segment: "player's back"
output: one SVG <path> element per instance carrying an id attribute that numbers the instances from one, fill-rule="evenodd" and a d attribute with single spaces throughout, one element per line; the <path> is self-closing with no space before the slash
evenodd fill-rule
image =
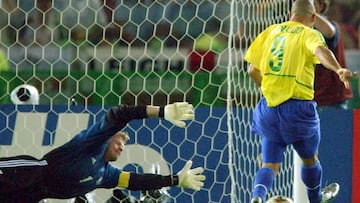
<path id="1" fill-rule="evenodd" d="M 314 55 L 316 47 L 320 45 L 325 45 L 323 38 L 317 31 L 298 22 L 289 21 L 280 24 L 276 24 L 269 27 L 257 37 L 249 48 L 248 53 L 245 59 L 259 69 L 263 76 L 261 87 L 264 95 L 267 100 L 269 106 L 276 106 L 291 98 L 306 100 L 312 100 L 314 92 L 313 88 L 314 74 L 314 64 L 319 62 Z"/>

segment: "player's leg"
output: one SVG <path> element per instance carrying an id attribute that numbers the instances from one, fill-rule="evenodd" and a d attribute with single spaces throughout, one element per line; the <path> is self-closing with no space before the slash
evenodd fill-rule
<path id="1" fill-rule="evenodd" d="M 0 202 L 4 202 L 2 198 L 7 198 L 13 199 L 13 202 L 18 202 L 14 200 L 29 202 L 33 202 L 31 200 L 36 197 L 41 190 L 38 186 L 40 186 L 42 182 L 42 175 L 44 167 L 47 165 L 46 161 L 39 160 L 33 157 L 29 156 L 18 156 L 12 157 L 0 158 Z"/>
<path id="2" fill-rule="evenodd" d="M 301 158 L 303 163 L 301 167 L 301 177 L 306 187 L 308 196 L 310 203 L 319 203 L 322 197 L 321 193 L 322 175 L 322 167 L 320 162 L 317 157 L 317 152 L 320 141 L 320 136 L 318 132 L 317 134 L 309 138 L 293 143 L 293 147 Z"/>
<path id="3" fill-rule="evenodd" d="M 255 176 L 254 185 L 251 202 L 264 202 L 265 199 L 268 192 L 272 187 L 275 176 L 280 167 L 280 164 L 283 158 L 282 150 L 283 146 L 279 147 L 276 143 L 276 148 L 272 148 L 272 144 L 268 143 L 270 141 L 265 137 L 268 136 L 281 140 L 277 120 L 278 122 L 277 113 L 278 108 L 268 108 L 266 101 L 263 97 L 257 105 L 253 113 L 252 130 L 253 134 L 262 135 L 262 149 L 263 163 L 262 167 L 258 170 Z M 276 161 L 272 160 L 276 158 Z M 272 153 L 275 152 L 275 154 Z"/>
<path id="4" fill-rule="evenodd" d="M 314 136 L 305 139 L 301 141 L 296 142 L 293 144 L 294 148 L 302 159 L 303 163 L 301 170 L 301 174 L 303 181 L 307 188 L 308 196 L 310 203 L 318 203 L 320 202 L 325 203 L 329 202 L 335 198 L 338 193 L 339 189 L 339 185 L 337 183 L 333 183 L 329 185 L 322 189 L 322 167 L 319 160 L 318 161 L 317 153 L 320 141 L 320 130 L 318 130 Z"/>
<path id="5" fill-rule="evenodd" d="M 272 187 L 276 174 L 279 172 L 281 164 L 283 160 L 283 155 L 286 148 L 286 143 L 275 142 L 270 140 L 263 136 L 261 141 L 262 147 L 262 162 L 263 160 L 262 166 L 257 172 L 255 176 L 253 192 L 252 193 L 252 203 L 259 202 L 265 202 L 266 197 L 268 192 Z"/>

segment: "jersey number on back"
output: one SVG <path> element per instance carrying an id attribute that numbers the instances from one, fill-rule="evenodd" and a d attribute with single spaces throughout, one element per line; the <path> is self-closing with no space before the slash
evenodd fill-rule
<path id="1" fill-rule="evenodd" d="M 285 41 L 285 37 L 281 36 L 279 36 L 274 39 L 274 40 L 271 47 L 271 52 L 272 56 L 269 61 L 269 65 L 272 70 L 276 72 L 278 72 L 281 70 L 283 61 L 283 54 Z"/>

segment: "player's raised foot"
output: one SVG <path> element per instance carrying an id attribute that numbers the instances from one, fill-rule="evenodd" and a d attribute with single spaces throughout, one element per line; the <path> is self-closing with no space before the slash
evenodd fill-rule
<path id="1" fill-rule="evenodd" d="M 322 198 L 321 203 L 327 203 L 332 201 L 337 195 L 339 191 L 340 187 L 338 183 L 332 183 L 322 189 L 321 194 L 322 192 Z"/>
<path id="2" fill-rule="evenodd" d="M 262 199 L 259 197 L 254 197 L 251 199 L 251 203 L 262 203 Z"/>

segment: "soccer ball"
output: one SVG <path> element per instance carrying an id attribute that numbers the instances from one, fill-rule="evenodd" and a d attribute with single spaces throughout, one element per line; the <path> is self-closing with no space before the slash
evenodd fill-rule
<path id="1" fill-rule="evenodd" d="M 35 105 L 39 104 L 39 95 L 38 91 L 35 87 L 31 85 L 27 85 L 23 84 L 24 85 L 21 85 L 12 90 L 10 97 L 13 104 L 31 104 Z"/>
<path id="2" fill-rule="evenodd" d="M 278 195 L 274 196 L 267 200 L 266 203 L 293 203 L 292 199 L 291 199 L 287 197 L 285 197 L 281 195 Z"/>

